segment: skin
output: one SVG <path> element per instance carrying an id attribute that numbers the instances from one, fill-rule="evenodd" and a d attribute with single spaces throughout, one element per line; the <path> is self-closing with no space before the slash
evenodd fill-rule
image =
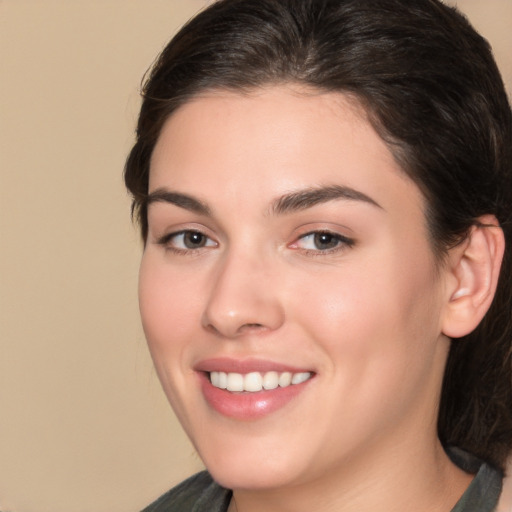
<path id="1" fill-rule="evenodd" d="M 182 106 L 165 124 L 152 156 L 149 192 L 170 191 L 193 197 L 204 206 L 203 212 L 184 203 L 154 200 L 148 208 L 149 234 L 140 269 L 140 304 L 144 328 L 157 372 L 170 402 L 210 472 L 219 483 L 235 491 L 230 510 L 316 511 L 424 510 L 449 512 L 472 478 L 454 466 L 442 450 L 435 430 L 441 382 L 450 341 L 442 332 L 453 287 L 453 274 L 436 262 L 429 243 L 421 192 L 404 174 L 357 104 L 340 94 L 306 91 L 290 86 L 275 86 L 244 94 L 220 92 L 203 95 Z M 195 367 L 202 359 L 225 356 L 239 360 L 255 357 L 315 372 L 300 394 L 278 410 L 255 420 L 230 419 L 210 407 L 202 393 Z M 276 200 L 286 194 L 332 186 L 349 187 L 372 201 L 341 197 L 276 212 Z M 202 233 L 197 244 L 187 248 L 180 233 L 187 230 Z M 314 232 L 331 233 L 329 249 L 315 243 Z"/>

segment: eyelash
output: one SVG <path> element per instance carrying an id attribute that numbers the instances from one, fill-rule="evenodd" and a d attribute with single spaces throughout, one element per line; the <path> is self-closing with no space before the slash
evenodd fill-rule
<path id="1" fill-rule="evenodd" d="M 289 247 L 301 249 L 303 253 L 309 256 L 322 256 L 340 252 L 352 247 L 355 245 L 355 240 L 352 239 L 338 233 L 327 230 L 319 230 L 306 233 L 298 238 L 297 241 L 293 242 Z M 326 236 L 331 237 L 336 242 L 336 246 L 325 249 L 307 249 L 298 247 L 299 243 L 311 237 L 314 243 L 316 242 L 315 238 L 321 236 Z"/>
<path id="2" fill-rule="evenodd" d="M 217 243 L 205 234 L 197 230 L 184 230 L 175 232 L 164 235 L 157 240 L 157 244 L 165 247 L 166 250 L 182 255 L 192 253 L 196 253 L 200 250 L 205 248 L 217 246 Z M 171 244 L 173 240 L 180 236 L 184 237 L 188 235 L 192 236 L 197 234 L 205 240 L 205 244 L 197 247 L 177 247 Z"/>
<path id="3" fill-rule="evenodd" d="M 321 256 L 336 253 L 355 246 L 355 240 L 334 232 L 327 230 L 318 230 L 306 233 L 297 238 L 298 239 L 287 247 L 300 250 L 303 254 L 313 256 Z M 163 246 L 169 251 L 182 255 L 196 253 L 200 250 L 210 247 L 215 247 L 219 244 L 205 234 L 197 230 L 183 230 L 164 235 L 157 240 L 157 244 Z M 317 241 L 315 237 L 327 236 L 332 238 L 336 245 L 325 249 L 308 249 L 299 247 L 300 242 L 304 241 L 308 238 L 312 238 L 314 244 Z M 206 242 L 204 244 L 197 247 L 177 247 L 171 242 L 178 237 L 186 237 L 187 235 L 191 236 L 198 235 Z M 182 245 L 186 244 L 184 239 Z"/>

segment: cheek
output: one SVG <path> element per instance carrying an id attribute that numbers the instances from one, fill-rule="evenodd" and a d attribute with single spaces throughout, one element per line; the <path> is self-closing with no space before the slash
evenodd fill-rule
<path id="1" fill-rule="evenodd" d="M 433 380 L 440 362 L 436 347 L 438 333 L 434 298 L 436 289 L 429 266 L 401 265 L 399 261 L 392 259 L 376 268 L 351 266 L 351 272 L 331 273 L 330 278 L 316 279 L 315 283 L 306 281 L 302 284 L 316 293 L 303 294 L 304 300 L 296 303 L 296 317 L 323 355 L 323 374 L 336 399 L 334 403 L 329 402 L 325 408 L 331 411 L 325 426 L 326 431 L 331 431 L 332 427 L 356 438 L 376 425 L 380 428 L 393 425 L 421 403 L 432 403 L 431 397 L 436 390 Z"/>
<path id="2" fill-rule="evenodd" d="M 158 258 L 153 255 L 145 253 L 142 259 L 139 275 L 139 301 L 142 323 L 148 344 L 156 364 L 158 364 L 158 354 L 175 353 L 181 349 L 179 341 L 190 328 L 192 322 L 197 320 L 196 309 L 194 305 L 197 301 L 197 286 L 170 272 L 166 266 L 158 262 Z"/>
<path id="3" fill-rule="evenodd" d="M 438 289 L 432 264 L 429 260 L 427 250 L 415 259 L 395 250 L 391 250 L 377 258 L 359 258 L 356 264 L 352 262 L 344 267 L 326 269 L 324 273 L 301 276 L 302 294 L 296 289 L 290 293 L 290 297 L 300 297 L 300 301 L 295 302 L 295 317 L 307 329 L 310 336 L 333 358 L 361 365 L 381 365 L 381 370 L 402 364 L 405 368 L 415 358 L 421 365 L 420 354 L 432 348 L 439 334 Z"/>
<path id="4" fill-rule="evenodd" d="M 142 259 L 139 275 L 139 303 L 143 328 L 154 365 L 164 391 L 175 412 L 186 429 L 188 424 L 187 401 L 182 398 L 188 395 L 187 379 L 190 375 L 190 340 L 197 339 L 197 309 L 194 305 L 197 301 L 197 286 L 179 277 L 163 264 L 158 257 L 145 253 Z"/>

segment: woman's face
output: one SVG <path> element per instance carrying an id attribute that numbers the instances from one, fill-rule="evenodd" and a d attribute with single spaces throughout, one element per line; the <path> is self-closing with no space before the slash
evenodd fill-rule
<path id="1" fill-rule="evenodd" d="M 437 268 L 429 244 L 422 197 L 417 187 L 403 173 L 360 109 L 340 94 L 306 92 L 281 85 L 243 94 L 220 92 L 202 96 L 182 106 L 165 124 L 152 158 L 150 175 L 149 234 L 140 270 L 140 303 L 144 328 L 157 372 L 170 402 L 209 470 L 221 484 L 236 489 L 294 485 L 337 473 L 389 456 L 435 441 L 437 402 L 449 342 L 441 333 L 446 291 L 442 269 Z"/>

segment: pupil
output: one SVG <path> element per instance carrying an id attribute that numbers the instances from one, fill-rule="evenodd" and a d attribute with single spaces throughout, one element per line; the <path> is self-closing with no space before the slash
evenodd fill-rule
<path id="1" fill-rule="evenodd" d="M 314 239 L 315 244 L 318 249 L 328 249 L 333 248 L 337 246 L 338 242 L 337 238 L 333 235 L 328 233 L 316 233 Z"/>
<path id="2" fill-rule="evenodd" d="M 205 242 L 205 237 L 201 233 L 195 232 L 188 232 L 190 233 L 186 233 L 184 239 L 184 243 L 187 248 L 195 248 L 204 246 Z"/>

